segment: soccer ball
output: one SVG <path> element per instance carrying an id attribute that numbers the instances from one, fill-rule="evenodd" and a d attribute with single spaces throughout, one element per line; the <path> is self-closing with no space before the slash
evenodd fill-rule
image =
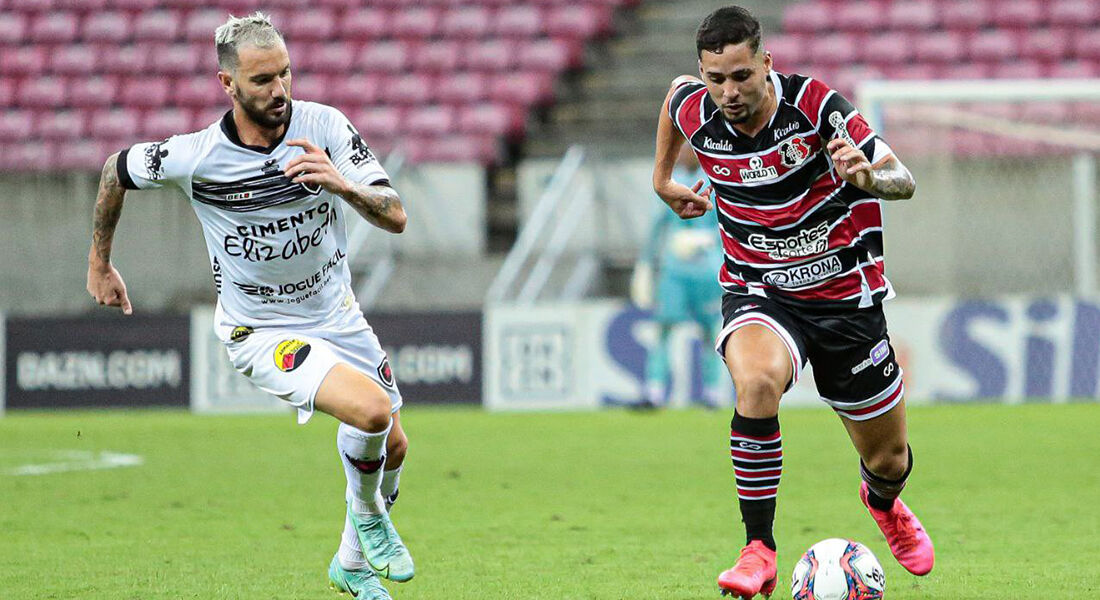
<path id="1" fill-rule="evenodd" d="M 832 538 L 814 544 L 801 558 L 796 565 L 792 577 L 792 596 L 794 600 L 877 600 L 883 598 L 885 587 L 885 575 L 879 562 L 870 550 L 862 544 L 851 540 Z"/>

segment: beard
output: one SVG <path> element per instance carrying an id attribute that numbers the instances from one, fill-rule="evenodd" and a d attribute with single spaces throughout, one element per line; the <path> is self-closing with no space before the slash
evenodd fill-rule
<path id="1" fill-rule="evenodd" d="M 291 98 L 271 100 L 261 106 L 256 99 L 244 97 L 238 88 L 236 97 L 246 115 L 256 124 L 267 129 L 275 129 L 288 123 L 291 115 Z M 285 104 L 287 108 L 281 115 L 272 115 L 267 111 Z"/>

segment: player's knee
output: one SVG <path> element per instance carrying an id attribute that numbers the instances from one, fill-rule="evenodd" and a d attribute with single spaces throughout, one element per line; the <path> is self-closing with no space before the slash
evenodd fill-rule
<path id="1" fill-rule="evenodd" d="M 364 431 L 374 433 L 385 431 L 390 426 L 391 416 L 388 400 L 383 403 L 374 398 L 367 397 L 356 403 L 353 418 L 356 422 L 349 424 Z"/>
<path id="2" fill-rule="evenodd" d="M 734 379 L 737 396 L 738 409 L 744 416 L 753 416 L 747 412 L 760 413 L 770 413 L 777 409 L 779 401 L 786 384 L 785 379 L 786 373 L 779 369 L 763 368 L 742 375 Z"/>
<path id="3" fill-rule="evenodd" d="M 889 480 L 896 480 L 902 478 L 906 473 L 909 467 L 909 456 L 908 447 L 903 443 L 885 445 L 865 460 L 866 467 L 876 476 Z"/>

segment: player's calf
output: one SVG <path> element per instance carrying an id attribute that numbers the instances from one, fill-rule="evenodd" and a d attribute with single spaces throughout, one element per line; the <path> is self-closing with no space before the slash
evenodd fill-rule
<path id="1" fill-rule="evenodd" d="M 929 536 L 916 516 L 899 497 L 912 470 L 912 449 L 906 448 L 906 462 L 901 476 L 895 479 L 889 479 L 872 472 L 861 460 L 861 474 L 863 481 L 860 490 L 860 498 L 886 538 L 892 553 L 901 565 L 915 575 L 925 575 L 932 569 L 934 562 L 934 548 Z"/>

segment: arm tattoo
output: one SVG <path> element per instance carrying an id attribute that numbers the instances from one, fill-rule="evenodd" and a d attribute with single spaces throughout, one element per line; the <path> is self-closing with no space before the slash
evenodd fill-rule
<path id="1" fill-rule="evenodd" d="M 892 159 L 882 166 L 871 170 L 872 182 L 869 191 L 879 198 L 886 200 L 910 199 L 915 191 L 915 182 L 907 168 L 896 159 Z"/>
<path id="2" fill-rule="evenodd" d="M 116 165 L 117 157 L 117 152 L 107 160 L 102 170 L 94 212 L 93 227 L 93 250 L 96 256 L 104 263 L 109 263 L 114 231 L 121 214 L 125 190 L 119 182 Z"/>
<path id="3" fill-rule="evenodd" d="M 400 198 L 397 192 L 391 187 L 382 185 L 367 185 L 355 183 L 343 197 L 359 214 L 376 226 L 389 231 L 399 231 L 403 229 L 405 217 Z"/>

